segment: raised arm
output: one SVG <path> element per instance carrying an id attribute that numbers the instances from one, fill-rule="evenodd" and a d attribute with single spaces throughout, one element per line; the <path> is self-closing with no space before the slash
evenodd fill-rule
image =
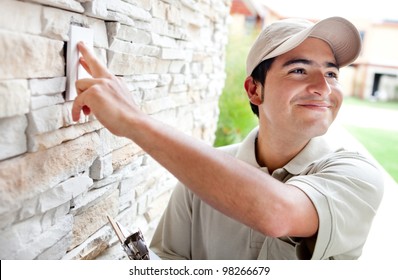
<path id="1" fill-rule="evenodd" d="M 198 140 L 188 136 L 144 114 L 133 101 L 127 88 L 123 82 L 108 71 L 83 44 L 79 44 L 79 49 L 83 57 L 80 62 L 92 76 L 92 79 L 83 79 L 76 82 L 78 96 L 73 103 L 72 114 L 74 121 L 79 119 L 81 111 L 86 114 L 93 113 L 103 125 L 116 135 L 130 138 L 167 169 L 186 186 L 199 196 L 204 201 L 216 209 L 256 230 L 273 237 L 286 236 L 296 236 L 305 237 L 314 235 L 318 228 L 318 218 L 316 210 L 311 201 L 301 190 L 293 186 L 282 183 L 265 173 L 210 146 Z"/>

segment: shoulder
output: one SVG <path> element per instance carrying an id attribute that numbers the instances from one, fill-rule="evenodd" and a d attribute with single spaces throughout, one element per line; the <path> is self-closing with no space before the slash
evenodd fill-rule
<path id="1" fill-rule="evenodd" d="M 322 158 L 311 166 L 304 172 L 291 178 L 286 183 L 299 187 L 310 198 L 317 211 L 319 219 L 319 226 L 314 249 L 312 253 L 312 259 L 323 259 L 331 257 L 339 259 L 355 259 L 360 256 L 362 248 L 365 243 L 372 221 L 380 204 L 384 190 L 383 174 L 375 161 L 360 153 L 343 150 L 339 150 Z"/>
<path id="2" fill-rule="evenodd" d="M 360 153 L 343 150 L 339 150 L 324 157 L 310 166 L 303 172 L 289 179 L 286 183 L 297 186 L 301 189 L 310 197 L 313 202 L 318 201 L 326 202 L 329 208 L 340 204 L 342 210 L 349 205 L 355 208 L 359 211 L 363 211 L 364 207 L 370 207 L 369 210 L 374 214 L 379 206 L 384 192 L 384 177 L 382 172 L 377 163 L 372 159 Z M 340 203 L 346 204 L 344 207 Z"/>
<path id="3" fill-rule="evenodd" d="M 376 161 L 358 152 L 354 152 L 345 150 L 340 150 L 333 153 L 321 160 L 316 164 L 316 168 L 318 172 L 325 174 L 332 174 L 350 179 L 354 179 L 358 180 L 357 183 L 366 182 L 373 185 L 382 186 L 383 184 L 383 176 L 379 166 Z"/>

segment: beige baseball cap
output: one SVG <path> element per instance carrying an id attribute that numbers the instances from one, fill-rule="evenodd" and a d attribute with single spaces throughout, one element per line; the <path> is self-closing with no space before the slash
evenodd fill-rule
<path id="1" fill-rule="evenodd" d="M 247 76 L 251 75 L 252 71 L 263 61 L 283 54 L 293 49 L 302 43 L 306 38 L 311 37 L 322 39 L 328 43 L 333 51 L 339 68 L 345 66 L 351 63 L 359 56 L 361 48 L 361 39 L 358 31 L 354 25 L 346 19 L 339 17 L 330 17 L 315 23 L 302 19 L 294 18 L 281 20 L 273 23 L 266 27 L 259 35 L 248 54 L 246 65 Z"/>

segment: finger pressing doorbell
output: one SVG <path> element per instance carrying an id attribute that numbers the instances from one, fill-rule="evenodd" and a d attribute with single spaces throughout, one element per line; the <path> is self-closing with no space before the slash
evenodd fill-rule
<path id="1" fill-rule="evenodd" d="M 71 25 L 69 33 L 69 40 L 67 44 L 66 61 L 67 82 L 65 98 L 67 102 L 68 101 L 74 100 L 77 95 L 75 84 L 76 80 L 84 78 L 91 77 L 83 67 L 79 63 L 80 54 L 77 47 L 77 42 L 83 41 L 87 47 L 93 49 L 93 39 L 94 35 L 92 29 L 87 28 L 75 25 Z"/>

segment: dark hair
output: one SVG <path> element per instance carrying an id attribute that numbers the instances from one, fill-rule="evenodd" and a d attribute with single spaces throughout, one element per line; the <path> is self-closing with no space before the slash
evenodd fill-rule
<path id="1" fill-rule="evenodd" d="M 257 65 L 251 74 L 251 76 L 253 79 L 253 80 L 258 82 L 264 87 L 266 76 L 266 75 L 274 60 L 274 58 L 270 58 L 261 62 L 259 65 Z M 249 102 L 253 113 L 259 117 L 259 113 L 258 106 Z"/>

